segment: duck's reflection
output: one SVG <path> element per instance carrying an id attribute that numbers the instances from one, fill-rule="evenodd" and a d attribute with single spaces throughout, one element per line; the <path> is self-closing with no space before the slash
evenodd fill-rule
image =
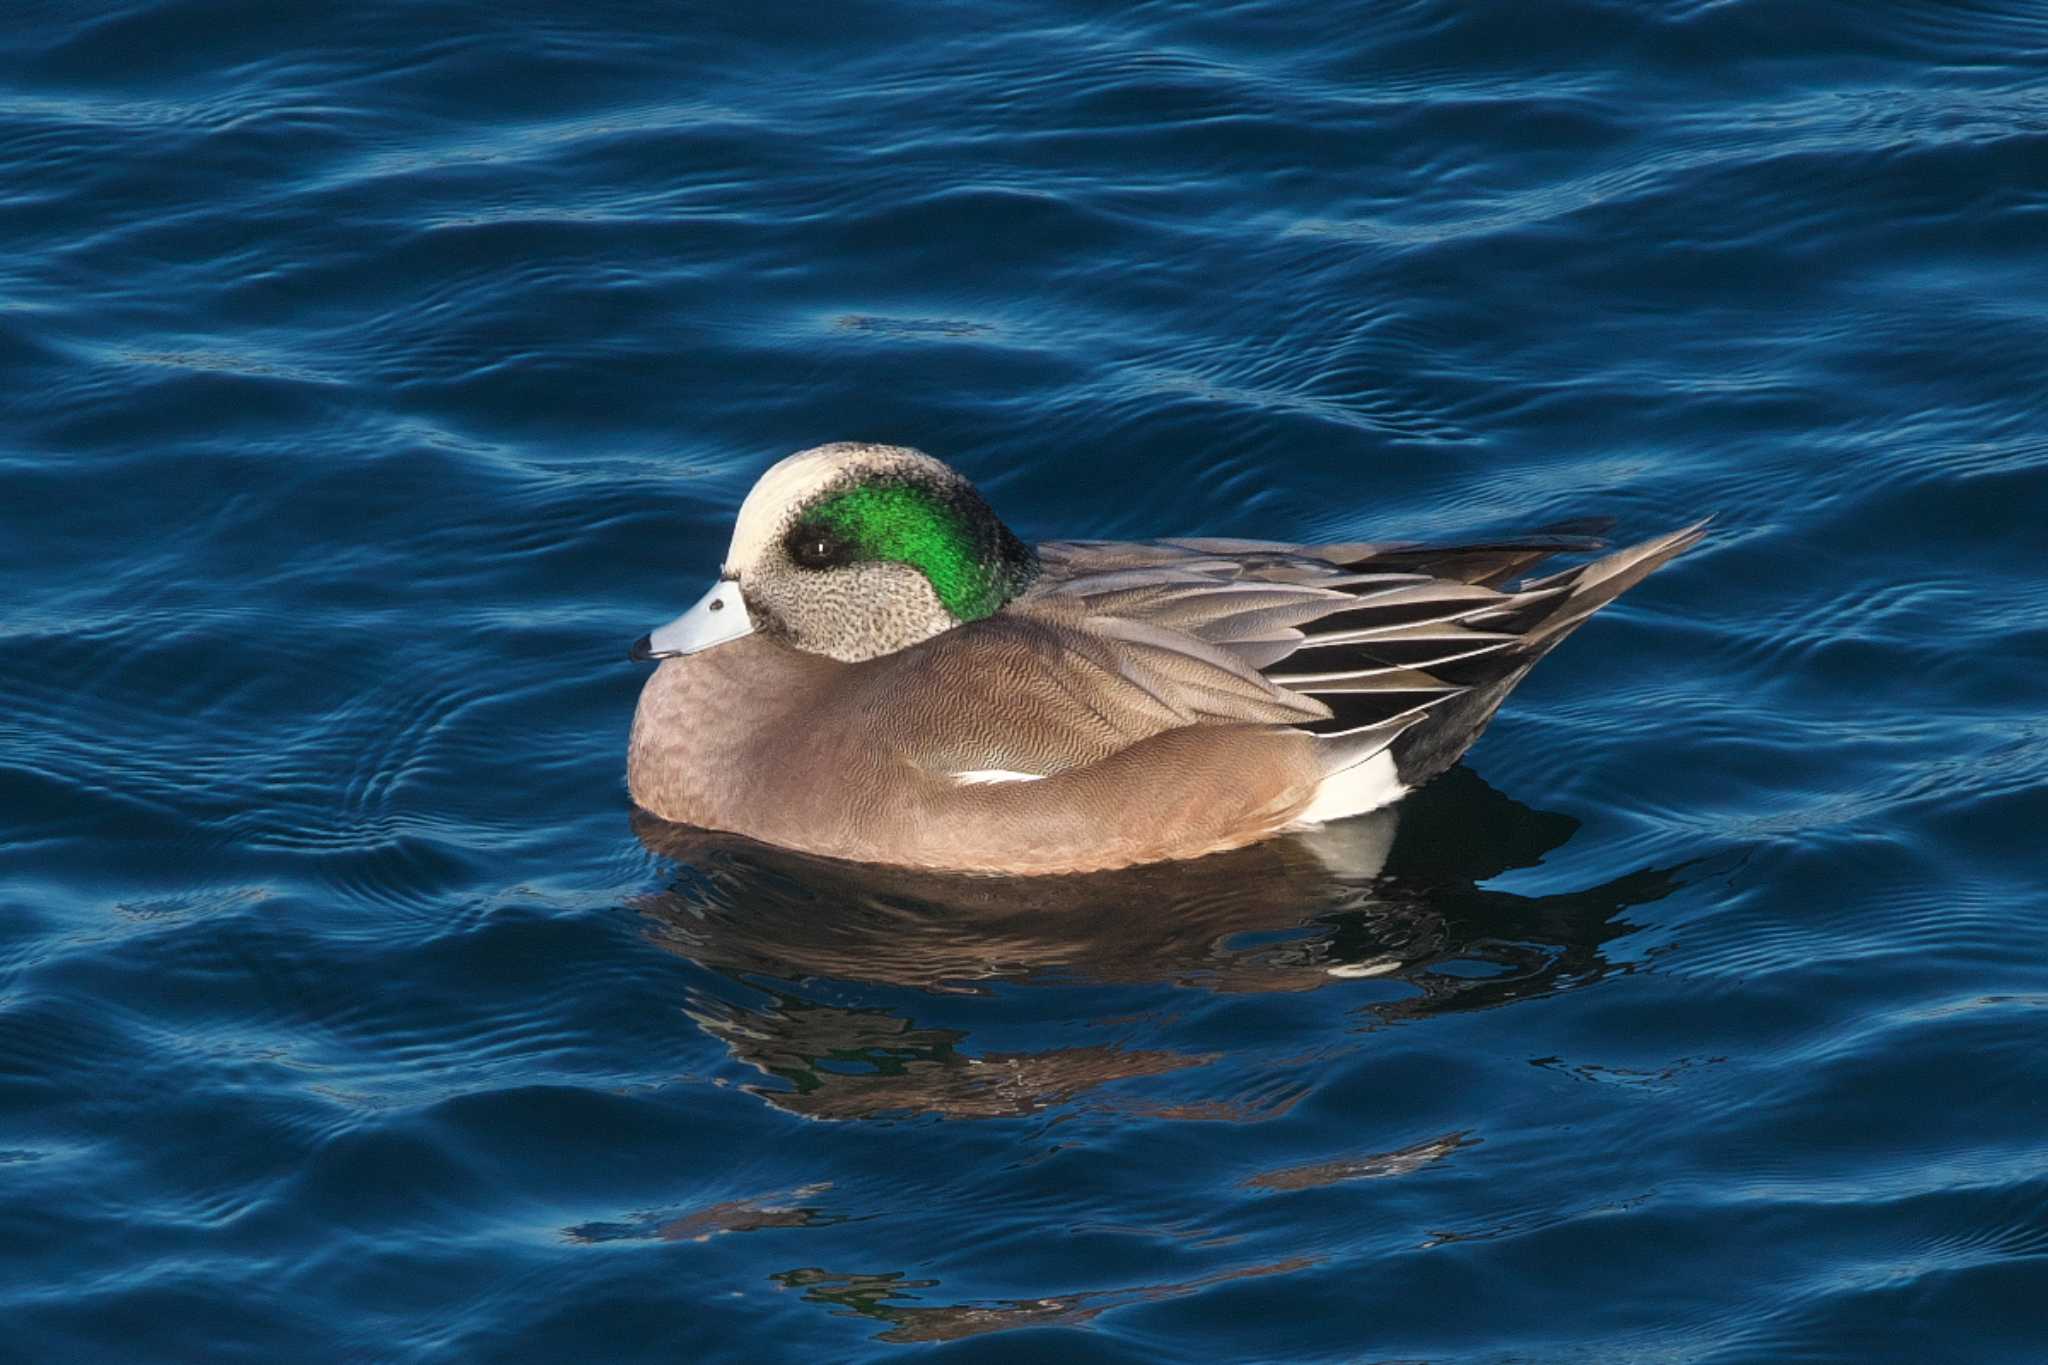
<path id="1" fill-rule="evenodd" d="M 1672 889 L 1672 870 L 1646 870 L 1573 894 L 1531 898 L 1480 888 L 1478 882 L 1538 861 L 1577 829 L 1570 817 L 1529 809 L 1459 768 L 1392 811 L 1215 857 L 1083 877 L 1006 879 L 945 876 L 824 861 L 636 816 L 635 829 L 649 849 L 679 864 L 675 884 L 642 902 L 657 942 L 747 989 L 696 997 L 692 1014 L 737 1059 L 787 1084 L 756 1091 L 779 1108 L 821 1119 L 921 1113 L 963 1118 L 1031 1114 L 1109 1081 L 1203 1065 L 1211 1053 L 1098 1045 L 1027 1051 L 975 1051 L 960 1027 L 932 1027 L 861 999 L 860 986 L 935 993 L 987 992 L 998 981 L 1108 985 L 1156 983 L 1226 992 L 1306 992 L 1364 977 L 1403 983 L 1363 1007 L 1378 1021 L 1507 1003 L 1599 978 L 1612 969 L 1602 945 L 1633 930 L 1620 913 Z"/>

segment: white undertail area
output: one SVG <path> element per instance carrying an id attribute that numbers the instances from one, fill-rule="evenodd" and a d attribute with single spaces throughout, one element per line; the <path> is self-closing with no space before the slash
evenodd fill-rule
<path id="1" fill-rule="evenodd" d="M 1315 743 L 1324 774 L 1310 802 L 1286 828 L 1292 830 L 1310 828 L 1391 805 L 1405 795 L 1409 788 L 1401 781 L 1389 746 L 1400 734 L 1424 719 L 1425 710 L 1420 707 L 1381 723 L 1318 737 Z"/>
<path id="2" fill-rule="evenodd" d="M 1361 814 L 1390 805 L 1406 794 L 1407 788 L 1399 781 L 1392 753 L 1383 750 L 1364 761 L 1326 776 L 1319 785 L 1312 800 L 1287 828 L 1293 830 L 1316 827 L 1331 821 Z"/>

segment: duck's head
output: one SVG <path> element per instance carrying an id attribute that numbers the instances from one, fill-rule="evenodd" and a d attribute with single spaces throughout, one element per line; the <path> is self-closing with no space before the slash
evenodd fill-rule
<path id="1" fill-rule="evenodd" d="M 792 455 L 765 471 L 742 504 L 720 579 L 690 611 L 635 643 L 631 655 L 644 660 L 691 654 L 758 631 L 802 650 L 850 662 L 888 654 L 1000 609 L 1038 574 L 1037 557 L 996 516 L 969 482 L 940 461 L 910 448 L 838 442 Z"/>

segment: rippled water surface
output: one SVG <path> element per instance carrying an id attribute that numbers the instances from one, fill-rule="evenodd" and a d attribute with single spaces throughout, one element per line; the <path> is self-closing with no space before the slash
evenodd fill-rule
<path id="1" fill-rule="evenodd" d="M 1303 5 L 288 5 L 227 0 L 13 6 L 0 36 L 0 1177 L 0 1353 L 35 1360 L 2023 1361 L 2048 1350 L 2048 706 L 2048 22 L 2037 5 L 1740 2 Z M 621 774 L 640 668 L 623 649 L 700 592 L 752 477 L 781 453 L 840 437 L 913 443 L 958 463 L 1026 536 L 1458 537 L 1607 513 L 1634 539 L 1716 512 L 1713 538 L 1602 615 L 1534 673 L 1461 769 L 1320 853 L 1289 843 L 1093 880 L 949 882 L 810 862 L 634 819 Z"/>

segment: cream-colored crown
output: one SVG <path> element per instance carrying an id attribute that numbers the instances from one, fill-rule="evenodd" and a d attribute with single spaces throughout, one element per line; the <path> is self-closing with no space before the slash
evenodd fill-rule
<path id="1" fill-rule="evenodd" d="M 830 486 L 854 483 L 883 470 L 916 469 L 947 483 L 960 477 L 940 460 L 911 448 L 856 442 L 838 442 L 811 448 L 786 457 L 763 473 L 741 505 L 725 561 L 724 574 L 744 578 L 749 568 L 760 563 L 762 555 L 784 535 L 798 510 L 812 502 L 818 493 Z"/>

